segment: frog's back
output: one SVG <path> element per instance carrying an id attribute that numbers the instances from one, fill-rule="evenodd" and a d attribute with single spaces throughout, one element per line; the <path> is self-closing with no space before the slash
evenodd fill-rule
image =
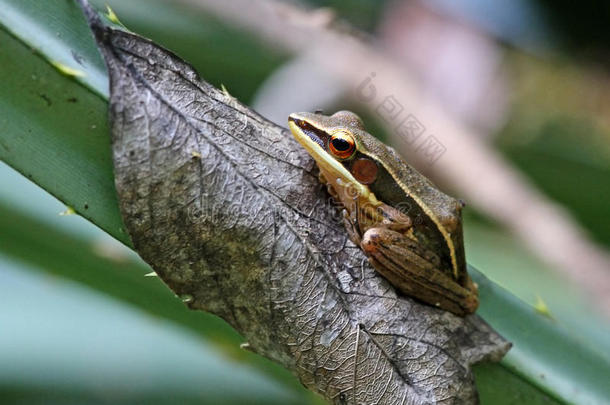
<path id="1" fill-rule="evenodd" d="M 406 213 L 413 219 L 416 235 L 426 244 L 435 250 L 443 253 L 441 258 L 444 265 L 442 270 L 455 279 L 463 286 L 467 281 L 466 265 L 463 244 L 463 236 L 461 211 L 463 204 L 458 200 L 442 192 L 428 179 L 403 160 L 395 150 L 370 135 L 361 139 L 361 146 L 366 150 L 368 155 L 376 160 L 381 169 L 377 180 L 371 189 L 378 199 Z"/>

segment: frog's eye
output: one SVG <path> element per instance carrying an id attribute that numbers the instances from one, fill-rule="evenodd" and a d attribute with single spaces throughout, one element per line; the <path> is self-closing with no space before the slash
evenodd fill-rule
<path id="1" fill-rule="evenodd" d="M 353 154 L 355 150 L 355 141 L 352 135 L 346 132 L 341 131 L 336 133 L 332 135 L 329 141 L 329 148 L 332 154 L 337 158 L 342 160 L 350 158 Z"/>

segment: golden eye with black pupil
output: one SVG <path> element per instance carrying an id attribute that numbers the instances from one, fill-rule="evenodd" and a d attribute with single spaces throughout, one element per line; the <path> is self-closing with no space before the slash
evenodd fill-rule
<path id="1" fill-rule="evenodd" d="M 338 159 L 343 160 L 350 158 L 353 154 L 355 150 L 355 142 L 353 136 L 346 132 L 341 131 L 336 133 L 332 135 L 329 141 L 329 148 L 331 153 Z"/>

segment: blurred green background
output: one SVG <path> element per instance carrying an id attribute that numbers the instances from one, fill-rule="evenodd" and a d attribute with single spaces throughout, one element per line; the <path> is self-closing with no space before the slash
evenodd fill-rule
<path id="1" fill-rule="evenodd" d="M 323 401 L 303 388 L 287 371 L 238 347 L 242 340 L 225 322 L 209 314 L 191 313 L 156 277 L 144 277 L 150 270 L 130 250 L 78 215 L 61 215 L 67 207 L 8 166 L 0 162 L 0 384 L 0 403 L 98 403 L 315 404 Z M 503 118 L 493 126 L 491 143 L 547 195 L 568 209 L 600 245 L 610 246 L 610 127 L 606 113 L 610 112 L 608 63 L 609 9 L 596 9 L 593 2 L 579 3 L 577 16 L 567 2 L 534 1 L 498 2 L 493 13 L 477 11 L 478 1 L 432 2 L 433 13 L 471 25 L 497 47 L 503 66 L 514 75 Z M 290 57 L 255 41 L 252 36 L 168 0 L 107 1 L 128 28 L 158 42 L 191 62 L 204 78 L 218 87 L 223 83 L 235 97 L 247 104 L 253 103 L 262 84 Z M 610 323 L 596 311 L 584 292 L 547 267 L 508 232 L 473 210 L 468 211 L 466 219 L 467 256 L 470 263 L 531 306 L 542 300 L 549 309 L 552 322 L 598 354 L 606 362 L 610 361 Z M 388 8 L 399 2 L 364 0 L 319 0 L 304 4 L 333 7 L 341 18 L 374 35 L 383 31 Z M 10 96 L 4 95 L 0 129 L 9 127 Z M 8 48 L 10 37 L 3 35 L 0 47 Z M 494 403 L 492 398 L 484 396 L 484 403 Z M 105 2 L 92 2 L 102 9 Z M 3 82 L 12 78 L 2 75 Z"/>

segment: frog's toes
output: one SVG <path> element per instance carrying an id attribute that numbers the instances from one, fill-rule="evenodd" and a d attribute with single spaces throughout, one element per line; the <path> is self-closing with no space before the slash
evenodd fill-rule
<path id="1" fill-rule="evenodd" d="M 366 231 L 362 237 L 360 245 L 364 252 L 370 255 L 375 255 L 382 243 L 382 238 L 378 231 L 374 228 Z"/>

